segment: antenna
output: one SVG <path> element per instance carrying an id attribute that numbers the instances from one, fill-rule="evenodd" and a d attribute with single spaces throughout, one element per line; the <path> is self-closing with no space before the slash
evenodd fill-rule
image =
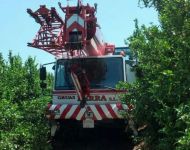
<path id="1" fill-rule="evenodd" d="M 67 0 L 67 6 L 69 6 L 69 0 Z"/>
<path id="2" fill-rule="evenodd" d="M 78 0 L 78 6 L 81 6 L 83 2 L 81 1 L 83 0 Z"/>
<path id="3" fill-rule="evenodd" d="M 94 5 L 96 13 L 97 11 L 98 4 L 96 3 Z"/>

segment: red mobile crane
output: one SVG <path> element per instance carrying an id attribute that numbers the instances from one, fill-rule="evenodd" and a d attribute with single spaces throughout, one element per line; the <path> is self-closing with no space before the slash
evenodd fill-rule
<path id="1" fill-rule="evenodd" d="M 97 19 L 95 16 L 97 9 L 97 3 L 92 8 L 89 4 L 84 5 L 78 0 L 78 6 L 70 6 L 62 7 L 61 3 L 58 3 L 60 8 L 66 16 L 63 20 L 54 8 L 49 9 L 43 4 L 38 10 L 34 12 L 30 9 L 26 11 L 34 18 L 36 22 L 40 24 L 40 28 L 35 38 L 28 46 L 41 49 L 56 56 L 55 71 L 55 81 L 52 102 L 48 106 L 47 116 L 51 123 L 51 134 L 54 136 L 58 123 L 64 126 L 69 121 L 73 123 L 76 122 L 83 124 L 83 128 L 94 128 L 94 126 L 100 122 L 105 123 L 106 121 L 119 122 L 125 125 L 125 119 L 121 116 L 120 111 L 127 111 L 130 109 L 127 104 L 123 104 L 119 99 L 119 94 L 125 93 L 128 91 L 115 89 L 116 84 L 120 81 L 128 81 L 125 75 L 132 76 L 127 70 L 126 62 L 124 57 L 120 55 L 114 55 L 115 50 L 115 46 L 107 43 L 102 39 L 99 25 L 97 23 Z M 44 81 L 46 78 L 44 65 L 40 70 L 41 79 L 43 82 L 40 86 L 44 87 Z"/>

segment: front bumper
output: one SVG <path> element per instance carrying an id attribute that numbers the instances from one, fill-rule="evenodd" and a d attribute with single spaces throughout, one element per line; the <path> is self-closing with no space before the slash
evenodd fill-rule
<path id="1" fill-rule="evenodd" d="M 80 107 L 80 105 L 70 104 L 61 104 L 63 105 L 57 104 L 48 104 L 48 106 L 46 112 L 46 117 L 51 120 L 59 119 L 62 120 L 68 119 L 75 120 L 84 120 L 86 117 L 85 113 L 86 114 L 90 112 L 93 116 L 92 117 L 93 120 L 97 120 L 116 119 L 122 119 L 125 117 L 121 114 L 124 112 L 126 112 L 130 109 L 129 108 L 126 104 L 122 104 L 118 102 L 119 103 L 111 104 L 88 104 L 83 108 Z"/>

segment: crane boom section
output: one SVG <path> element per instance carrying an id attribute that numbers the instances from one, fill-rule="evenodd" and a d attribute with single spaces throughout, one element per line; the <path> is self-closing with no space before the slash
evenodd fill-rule
<path id="1" fill-rule="evenodd" d="M 96 13 L 96 4 L 94 8 L 88 4 L 84 5 L 79 1 L 77 6 L 70 6 L 62 7 L 61 3 L 58 4 L 65 16 L 64 19 L 58 14 L 55 8 L 48 9 L 45 5 L 40 6 L 38 10 L 34 12 L 30 9 L 27 9 L 28 14 L 40 25 L 40 28 L 36 35 L 36 36 L 32 42 L 27 45 L 35 48 L 41 49 L 57 57 L 65 58 L 72 57 L 96 56 L 101 56 L 109 54 L 114 52 L 115 46 L 107 43 L 103 41 L 100 32 L 100 28 L 97 23 L 97 19 L 95 15 Z"/>

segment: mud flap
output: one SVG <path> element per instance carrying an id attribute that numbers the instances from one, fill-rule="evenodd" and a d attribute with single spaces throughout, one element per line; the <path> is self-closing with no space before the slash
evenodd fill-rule
<path id="1" fill-rule="evenodd" d="M 59 128 L 59 126 L 58 122 L 54 121 L 51 121 L 50 124 L 51 129 L 50 130 L 51 137 L 54 137 L 56 133 L 56 132 Z"/>
<path id="2" fill-rule="evenodd" d="M 136 128 L 133 120 L 131 118 L 129 121 L 129 128 L 133 131 L 133 135 L 136 136 L 138 136 L 138 132 Z"/>
<path id="3" fill-rule="evenodd" d="M 132 131 L 134 136 L 138 136 L 138 130 L 136 129 L 135 124 L 131 116 L 129 115 L 127 115 L 127 121 L 125 122 L 128 122 L 125 128 L 125 131 L 127 134 L 129 127 Z"/>

